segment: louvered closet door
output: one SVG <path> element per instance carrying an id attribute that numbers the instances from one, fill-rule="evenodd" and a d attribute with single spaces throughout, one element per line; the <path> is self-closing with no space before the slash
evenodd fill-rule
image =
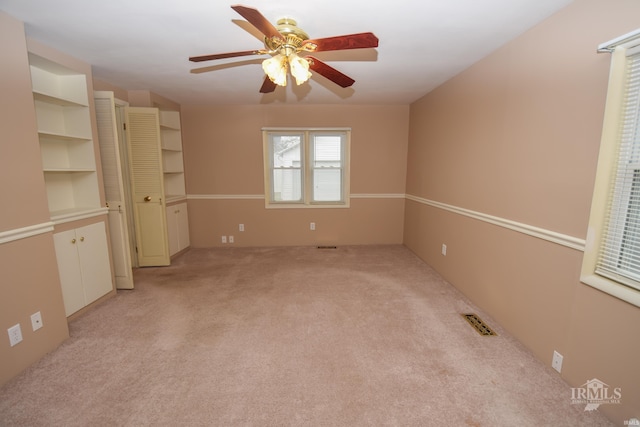
<path id="1" fill-rule="evenodd" d="M 133 283 L 132 264 L 127 216 L 127 203 L 125 195 L 121 160 L 120 155 L 120 142 L 118 137 L 117 122 L 115 112 L 115 102 L 113 92 L 101 91 L 96 91 L 94 95 L 96 116 L 106 201 L 108 205 L 109 230 L 116 285 L 117 289 L 133 289 Z"/>
<path id="2" fill-rule="evenodd" d="M 137 254 L 139 266 L 153 266 L 170 265 L 170 260 L 166 222 L 159 121 L 159 116 L 157 108 L 127 107 L 125 111 L 126 119 L 126 131 L 128 144 L 131 176 L 132 194 L 136 228 Z"/>

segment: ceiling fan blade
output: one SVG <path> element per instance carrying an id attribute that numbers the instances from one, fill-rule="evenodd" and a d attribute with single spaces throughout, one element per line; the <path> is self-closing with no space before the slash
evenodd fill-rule
<path id="1" fill-rule="evenodd" d="M 373 33 L 369 32 L 361 33 L 332 37 L 306 40 L 302 47 L 305 50 L 311 52 L 341 50 L 367 48 L 373 48 L 378 46 L 379 40 Z"/>
<path id="2" fill-rule="evenodd" d="M 304 58 L 307 59 L 309 63 L 309 68 L 344 88 L 351 86 L 356 81 L 332 67 L 314 57 L 308 56 Z"/>
<path id="3" fill-rule="evenodd" d="M 242 51 L 226 53 L 218 54 L 205 55 L 189 57 L 189 61 L 196 62 L 200 62 L 228 58 L 243 56 L 254 55 L 258 55 L 267 54 L 267 52 L 262 50 L 252 50 L 248 51 Z"/>
<path id="4" fill-rule="evenodd" d="M 272 38 L 283 39 L 282 34 L 256 9 L 239 5 L 234 5 L 230 7 L 233 9 L 266 36 Z"/>
<path id="5" fill-rule="evenodd" d="M 260 89 L 260 93 L 270 93 L 274 91 L 275 90 L 277 85 L 267 76 L 265 76 L 265 79 Z"/>

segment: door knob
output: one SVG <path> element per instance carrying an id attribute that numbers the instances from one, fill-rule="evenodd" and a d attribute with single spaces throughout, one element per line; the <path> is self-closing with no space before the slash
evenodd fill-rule
<path id="1" fill-rule="evenodd" d="M 145 196 L 144 199 L 145 202 L 147 202 L 151 201 L 151 197 L 149 196 Z"/>

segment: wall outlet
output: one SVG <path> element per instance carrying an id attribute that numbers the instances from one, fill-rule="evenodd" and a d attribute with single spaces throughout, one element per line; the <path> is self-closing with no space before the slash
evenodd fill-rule
<path id="1" fill-rule="evenodd" d="M 39 311 L 31 315 L 32 330 L 35 331 L 39 329 L 43 326 L 41 313 Z"/>
<path id="2" fill-rule="evenodd" d="M 228 238 L 228 242 L 230 243 L 234 243 L 234 236 L 230 235 Z"/>
<path id="3" fill-rule="evenodd" d="M 244 232 L 245 231 L 244 224 L 239 224 L 239 227 L 238 228 L 240 232 Z"/>
<path id="4" fill-rule="evenodd" d="M 16 324 L 8 329 L 8 333 L 10 342 L 10 344 L 12 347 L 19 343 L 23 340 L 20 324 Z"/>
<path id="5" fill-rule="evenodd" d="M 446 244 L 442 244 L 441 251 L 442 255 L 445 256 L 446 256 L 447 250 L 447 246 Z"/>
<path id="6" fill-rule="evenodd" d="M 553 354 L 552 364 L 552 368 L 556 370 L 556 371 L 560 373 L 562 368 L 563 356 L 555 350 Z"/>
<path id="7" fill-rule="evenodd" d="M 227 244 L 227 236 L 222 236 L 221 239 L 221 243 L 225 244 L 226 242 Z"/>
<path id="8" fill-rule="evenodd" d="M 310 230 L 315 231 L 316 227 L 316 226 L 315 222 L 311 222 L 310 225 Z"/>

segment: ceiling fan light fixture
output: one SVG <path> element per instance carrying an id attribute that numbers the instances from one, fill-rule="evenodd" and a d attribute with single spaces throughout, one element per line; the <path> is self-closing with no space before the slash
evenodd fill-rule
<path id="1" fill-rule="evenodd" d="M 272 93 L 277 86 L 286 86 L 289 68 L 298 85 L 308 81 L 312 75 L 310 69 L 328 79 L 343 88 L 350 87 L 356 81 L 320 60 L 311 56 L 299 57 L 298 53 L 374 48 L 378 46 L 379 40 L 373 33 L 369 32 L 350 34 L 339 36 L 310 39 L 307 33 L 298 27 L 296 21 L 290 18 L 283 18 L 277 21 L 277 27 L 270 23 L 257 9 L 239 5 L 234 5 L 230 7 L 248 21 L 247 22 L 264 35 L 264 49 L 188 57 L 190 61 L 197 62 L 229 58 L 250 55 L 275 55 L 261 63 L 266 76 L 260 89 L 260 93 Z"/>
<path id="2" fill-rule="evenodd" d="M 291 70 L 291 73 L 295 79 L 297 86 L 307 81 L 312 75 L 309 71 L 309 63 L 306 59 L 302 58 L 293 52 L 292 54 L 288 56 L 289 65 Z"/>
<path id="3" fill-rule="evenodd" d="M 262 67 L 264 71 L 270 79 L 272 81 L 277 85 L 282 86 L 286 86 L 287 74 L 287 57 L 281 54 L 277 54 L 271 58 L 267 59 L 262 63 Z"/>

